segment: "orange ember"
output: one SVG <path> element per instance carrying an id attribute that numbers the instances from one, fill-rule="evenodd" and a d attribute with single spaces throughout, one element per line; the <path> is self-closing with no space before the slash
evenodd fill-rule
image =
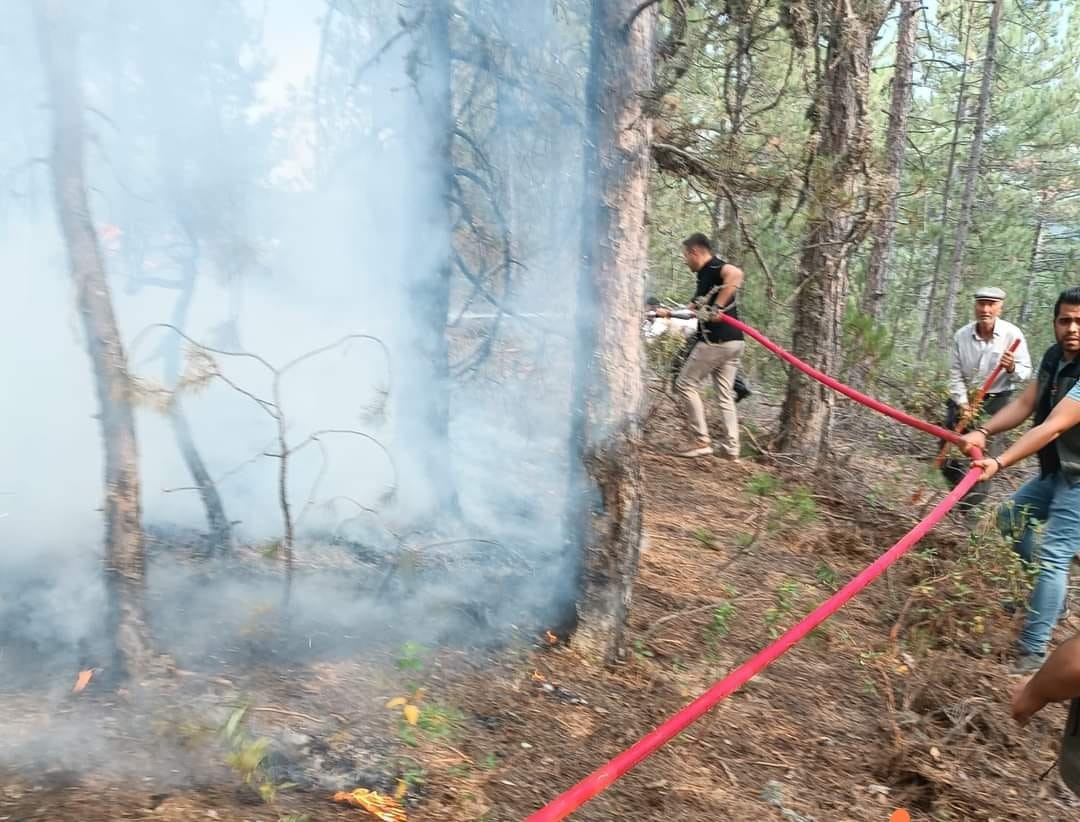
<path id="1" fill-rule="evenodd" d="M 83 690 L 89 683 L 93 675 L 93 669 L 85 670 L 79 672 L 76 682 L 72 690 L 73 693 L 77 693 Z"/>
<path id="2" fill-rule="evenodd" d="M 333 801 L 347 804 L 365 810 L 377 819 L 387 822 L 407 822 L 406 812 L 399 803 L 394 799 L 366 789 L 359 788 L 349 792 L 338 792 L 334 794 Z"/>
<path id="3" fill-rule="evenodd" d="M 531 677 L 532 681 L 541 682 L 545 681 L 545 677 L 538 671 L 534 671 Z"/>

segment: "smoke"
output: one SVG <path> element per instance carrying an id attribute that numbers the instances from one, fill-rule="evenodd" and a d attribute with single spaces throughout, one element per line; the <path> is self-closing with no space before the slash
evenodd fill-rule
<path id="1" fill-rule="evenodd" d="M 280 566 L 268 556 L 283 533 L 275 420 L 259 400 L 279 402 L 290 447 L 288 497 L 298 529 L 298 576 L 289 612 L 294 636 L 333 644 L 394 630 L 426 643 L 464 635 L 484 642 L 525 621 L 543 620 L 566 589 L 563 522 L 569 460 L 569 381 L 581 195 L 580 115 L 585 37 L 574 4 L 463 2 L 450 19 L 451 77 L 423 58 L 424 6 L 381 0 L 333 10 L 315 0 L 225 4 L 204 0 L 175 4 L 96 0 L 79 4 L 90 201 L 132 370 L 149 392 L 137 416 L 145 523 L 151 536 L 148 609 L 159 648 L 189 662 L 240 640 L 258 609 L 281 598 Z M 10 168 L 0 169 L 0 268 L 3 272 L 0 361 L 0 643 L 20 643 L 29 668 L 83 664 L 103 645 L 102 454 L 92 379 L 47 176 L 50 116 L 29 4 L 14 4 L 4 30 L 0 146 Z M 187 551 L 207 528 L 204 509 L 168 419 L 154 407 L 153 393 L 209 361 L 191 358 L 199 349 L 162 324 L 181 326 L 186 337 L 217 350 L 208 355 L 223 376 L 184 394 L 183 406 L 194 441 L 233 524 L 238 547 L 212 563 L 195 561 Z M 453 84 L 453 270 L 450 288 L 450 375 L 442 374 L 417 343 L 440 328 L 429 294 L 451 237 L 436 216 L 444 169 L 431 153 L 437 127 L 418 88 Z M 449 391 L 449 436 L 443 440 L 427 424 L 427 402 Z M 354 334 L 378 339 L 349 339 L 275 377 L 273 370 Z M 441 508 L 447 480 L 457 493 L 459 513 Z M 446 466 L 448 478 L 435 480 L 429 466 Z"/>

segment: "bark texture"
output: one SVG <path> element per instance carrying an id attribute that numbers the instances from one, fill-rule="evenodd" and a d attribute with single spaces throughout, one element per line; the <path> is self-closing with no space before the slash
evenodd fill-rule
<path id="1" fill-rule="evenodd" d="M 62 0 L 44 0 L 36 5 L 41 55 L 46 73 L 52 109 L 52 150 L 50 164 L 57 215 L 66 246 L 80 316 L 95 379 L 105 460 L 105 572 L 108 601 L 108 630 L 114 642 L 113 675 L 120 677 L 139 677 L 150 660 L 150 640 L 144 616 L 145 553 L 141 522 L 140 479 L 130 380 L 98 240 L 94 228 L 87 198 L 84 159 L 84 106 L 79 79 L 78 37 L 72 23 L 78 16 L 73 5 Z"/>
<path id="2" fill-rule="evenodd" d="M 880 24 L 883 6 L 875 2 L 851 3 L 830 1 L 822 3 L 828 21 L 826 67 L 819 80 L 813 114 L 819 125 L 819 141 L 809 183 L 813 202 L 807 218 L 807 230 L 800 255 L 797 277 L 798 296 L 792 343 L 793 354 L 826 373 L 836 371 L 848 285 L 848 263 L 861 235 L 864 219 L 856 217 L 865 188 L 862 170 L 870 154 L 870 134 L 867 113 L 872 38 Z M 790 370 L 776 446 L 784 451 L 799 452 L 815 460 L 827 452 L 833 393 L 795 369 Z"/>
<path id="3" fill-rule="evenodd" d="M 644 297 L 648 232 L 645 223 L 650 162 L 651 122 L 643 110 L 643 93 L 653 87 L 656 8 L 645 9 L 628 29 L 627 24 L 639 0 L 595 0 L 592 9 L 585 154 L 586 181 L 583 232 L 583 268 L 579 280 L 577 312 L 580 340 L 574 376 L 574 452 L 580 455 L 571 489 L 570 547 L 581 558 L 575 644 L 593 659 L 613 660 L 622 645 L 640 549 L 642 522 L 641 432 L 639 419 L 644 395 L 642 347 L 637 330 Z"/>
<path id="4" fill-rule="evenodd" d="M 870 256 L 862 302 L 862 310 L 879 322 L 882 318 L 898 210 L 898 197 L 902 174 L 912 96 L 912 80 L 917 30 L 917 16 L 921 8 L 919 0 L 900 0 L 895 66 L 885 147 L 885 163 L 881 177 L 883 208 L 876 230 Z"/>

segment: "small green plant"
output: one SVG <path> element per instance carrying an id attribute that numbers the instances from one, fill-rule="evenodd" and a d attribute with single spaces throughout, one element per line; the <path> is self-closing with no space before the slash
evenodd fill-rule
<path id="1" fill-rule="evenodd" d="M 726 636 L 730 633 L 730 623 L 736 612 L 736 608 L 733 603 L 725 601 L 715 608 L 712 613 L 712 619 L 706 630 L 710 636 L 710 639 L 714 642 L 719 639 Z"/>
<path id="2" fill-rule="evenodd" d="M 780 487 L 780 481 L 772 475 L 767 473 L 759 473 L 750 478 L 746 485 L 746 489 L 749 494 L 763 497 L 773 495 Z"/>
<path id="3" fill-rule="evenodd" d="M 228 717 L 220 730 L 220 735 L 229 751 L 225 758 L 226 764 L 235 771 L 245 784 L 254 785 L 264 802 L 269 804 L 275 801 L 279 792 L 296 786 L 295 783 L 275 783 L 265 769 L 265 765 L 269 751 L 270 740 L 264 737 L 252 739 L 243 729 L 250 708 L 249 704 L 244 703 L 237 707 Z"/>
<path id="4" fill-rule="evenodd" d="M 468 762 L 463 761 L 450 767 L 447 772 L 452 778 L 463 778 L 468 776 L 472 770 L 472 765 Z"/>
<path id="5" fill-rule="evenodd" d="M 815 569 L 815 578 L 818 583 L 832 590 L 836 589 L 839 581 L 838 576 L 834 569 L 827 563 L 820 559 Z"/>
<path id="6" fill-rule="evenodd" d="M 293 813 L 295 814 L 289 814 L 279 817 L 278 822 L 311 822 L 311 819 L 309 815 L 305 814 Z"/>
<path id="7" fill-rule="evenodd" d="M 818 517 L 816 505 L 812 496 L 806 488 L 800 486 L 795 488 L 790 492 L 779 496 L 776 503 L 775 516 L 781 523 L 792 524 L 798 527 L 808 525 L 816 521 Z"/>
<path id="8" fill-rule="evenodd" d="M 403 672 L 412 673 L 419 673 L 425 666 L 425 662 L 424 658 L 427 653 L 427 648 L 419 643 L 410 641 L 406 641 L 401 647 L 399 654 L 395 661 L 397 668 Z"/>
<path id="9" fill-rule="evenodd" d="M 410 757 L 403 757 L 395 761 L 400 780 L 398 792 L 403 794 L 427 783 L 427 771 L 420 762 Z"/>
<path id="10" fill-rule="evenodd" d="M 796 603 L 799 586 L 796 581 L 789 580 L 779 585 L 776 592 L 774 605 L 765 612 L 764 619 L 770 638 L 776 638 L 781 633 L 780 625 L 791 612 Z"/>
<path id="11" fill-rule="evenodd" d="M 655 657 L 655 653 L 648 649 L 642 640 L 639 639 L 634 642 L 634 655 L 640 659 Z"/>
<path id="12" fill-rule="evenodd" d="M 427 651 L 426 647 L 416 642 L 408 641 L 402 644 L 400 653 L 396 661 L 397 666 L 400 670 L 417 671 L 422 669 L 424 665 L 423 658 Z"/>
<path id="13" fill-rule="evenodd" d="M 716 543 L 716 537 L 714 533 L 708 529 L 703 527 L 698 527 L 692 533 L 693 539 L 706 549 L 715 550 L 717 546 Z"/>
<path id="14" fill-rule="evenodd" d="M 444 740 L 451 738 L 463 724 L 464 716 L 460 711 L 451 706 L 434 703 L 426 705 L 422 708 L 418 722 L 418 728 L 432 738 Z"/>
<path id="15" fill-rule="evenodd" d="M 737 532 L 734 537 L 737 548 L 741 551 L 749 551 L 756 543 L 759 535 L 757 533 L 743 532 Z"/>

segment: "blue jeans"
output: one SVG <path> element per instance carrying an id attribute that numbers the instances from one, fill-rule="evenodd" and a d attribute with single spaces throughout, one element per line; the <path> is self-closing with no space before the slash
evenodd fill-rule
<path id="1" fill-rule="evenodd" d="M 1080 546 L 1080 484 L 1070 487 L 1059 472 L 1047 477 L 1038 477 L 1027 482 L 997 511 L 998 527 L 1005 536 L 1012 539 L 1014 549 L 1025 561 L 1037 563 L 1039 574 L 1030 598 L 1027 619 L 1018 643 L 1021 653 L 1045 654 L 1054 627 L 1064 608 L 1071 562 Z"/>

